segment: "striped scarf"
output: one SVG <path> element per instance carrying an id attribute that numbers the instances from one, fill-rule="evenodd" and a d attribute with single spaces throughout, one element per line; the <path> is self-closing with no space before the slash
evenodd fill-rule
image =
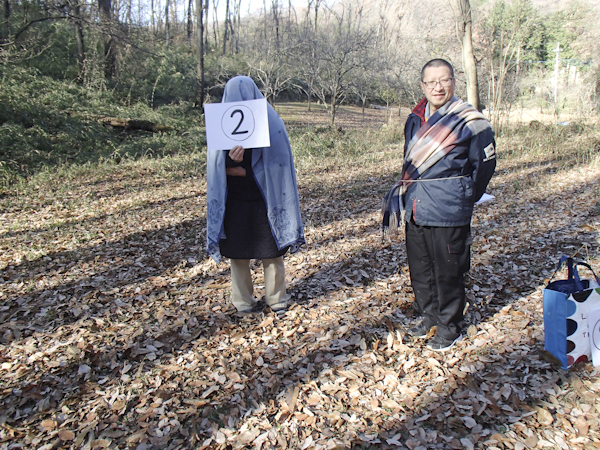
<path id="1" fill-rule="evenodd" d="M 384 235 L 387 229 L 396 230 L 401 222 L 403 222 L 405 213 L 404 196 L 409 186 L 423 175 L 428 170 L 460 144 L 468 140 L 476 133 L 474 125 L 478 120 L 487 120 L 481 113 L 468 103 L 454 96 L 423 124 L 418 131 L 408 143 L 400 181 L 396 182 L 384 198 L 383 213 L 383 224 Z"/>

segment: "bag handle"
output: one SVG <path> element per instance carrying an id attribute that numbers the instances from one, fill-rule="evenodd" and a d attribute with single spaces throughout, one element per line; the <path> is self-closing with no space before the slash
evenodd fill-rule
<path id="1" fill-rule="evenodd" d="M 579 279 L 578 269 L 577 271 L 577 266 L 581 266 L 585 267 L 590 270 L 590 271 L 593 275 L 596 282 L 600 285 L 600 280 L 596 274 L 593 269 L 589 264 L 582 261 L 575 261 L 574 264 L 574 272 Z"/>
<path id="2" fill-rule="evenodd" d="M 563 255 L 560 259 L 556 268 L 549 281 L 553 281 L 551 280 L 556 276 L 557 272 L 561 269 L 564 263 L 567 262 L 568 276 L 568 280 L 573 280 L 574 278 L 573 258 Z"/>
<path id="3" fill-rule="evenodd" d="M 568 280 L 575 281 L 576 286 L 578 290 L 583 290 L 583 286 L 581 282 L 577 267 L 582 266 L 588 268 L 592 273 L 597 283 L 600 285 L 600 280 L 590 265 L 584 262 L 580 261 L 576 261 L 571 257 L 563 255 L 560 259 L 557 267 L 552 276 L 549 280 L 552 280 L 556 274 L 561 268 L 564 263 L 567 263 L 568 276 Z"/>

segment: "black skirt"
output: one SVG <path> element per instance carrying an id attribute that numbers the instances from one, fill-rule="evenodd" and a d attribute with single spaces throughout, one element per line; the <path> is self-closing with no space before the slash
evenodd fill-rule
<path id="1" fill-rule="evenodd" d="M 228 198 L 226 205 L 224 228 L 226 239 L 220 239 L 220 251 L 223 256 L 234 259 L 270 259 L 285 255 L 287 247 L 281 250 L 278 249 L 268 221 L 266 207 L 264 200 L 240 200 Z"/>
<path id="2" fill-rule="evenodd" d="M 288 248 L 278 249 L 268 221 L 266 205 L 252 172 L 251 163 L 252 149 L 245 150 L 243 162 L 235 163 L 228 158 L 227 167 L 242 166 L 246 171 L 246 177 L 227 176 L 228 190 L 224 222 L 224 228 L 226 239 L 221 239 L 219 243 L 221 254 L 227 258 L 236 259 L 271 259 L 284 255 Z"/>

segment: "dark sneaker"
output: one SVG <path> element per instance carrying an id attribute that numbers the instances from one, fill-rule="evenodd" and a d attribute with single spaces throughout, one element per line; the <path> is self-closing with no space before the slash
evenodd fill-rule
<path id="1" fill-rule="evenodd" d="M 457 342 L 461 340 L 463 336 L 461 335 L 454 339 L 447 339 L 440 336 L 436 335 L 428 342 L 427 347 L 432 350 L 437 351 L 445 351 L 449 349 Z"/>
<path id="2" fill-rule="evenodd" d="M 410 335 L 413 337 L 418 338 L 422 338 L 426 337 L 429 332 L 433 326 L 434 325 L 428 325 L 424 322 L 421 322 L 420 324 L 414 327 L 409 328 L 408 333 Z"/>

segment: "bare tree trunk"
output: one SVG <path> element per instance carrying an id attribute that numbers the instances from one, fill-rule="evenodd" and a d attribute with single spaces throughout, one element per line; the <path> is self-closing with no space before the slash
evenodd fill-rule
<path id="1" fill-rule="evenodd" d="M 364 122 L 365 118 L 365 111 L 366 99 L 366 95 L 361 95 L 362 107 L 362 119 Z"/>
<path id="2" fill-rule="evenodd" d="M 236 27 L 236 19 L 235 8 L 234 11 L 232 15 L 234 20 L 230 20 L 229 23 L 230 31 L 229 35 L 230 47 L 230 51 L 233 55 L 233 53 L 237 54 L 239 47 L 237 44 Z M 234 9 L 235 7 L 235 0 L 234 2 Z"/>
<path id="3" fill-rule="evenodd" d="M 215 48 L 218 47 L 219 43 L 219 35 L 220 37 L 219 29 L 219 25 L 217 17 L 218 5 L 218 0 L 214 0 L 213 3 L 213 32 L 214 36 Z"/>
<path id="4" fill-rule="evenodd" d="M 189 0 L 188 2 L 187 19 L 187 37 L 190 47 L 192 43 L 193 27 L 192 10 L 193 0 Z M 199 5 L 202 5 L 201 1 Z"/>
<path id="5" fill-rule="evenodd" d="M 129 33 L 131 31 L 132 21 L 132 1 L 134 0 L 127 0 L 127 17 L 126 22 L 127 20 L 127 27 Z"/>
<path id="6" fill-rule="evenodd" d="M 98 0 L 98 4 L 100 13 L 100 18 L 102 27 L 104 46 L 104 71 L 106 79 L 112 79 L 116 73 L 116 58 L 114 41 L 111 34 L 112 10 L 111 0 Z"/>
<path id="7" fill-rule="evenodd" d="M 206 24 L 205 28 L 204 35 L 205 48 L 208 48 L 209 43 L 208 38 L 208 24 L 209 4 L 209 0 L 205 0 L 204 7 L 203 17 L 205 18 Z"/>
<path id="8" fill-rule="evenodd" d="M 240 25 L 240 16 L 239 11 L 241 6 L 240 4 L 240 0 L 233 0 L 231 16 L 233 18 L 229 20 L 230 30 L 230 38 L 229 36 L 230 44 L 230 49 L 231 53 L 238 54 L 239 52 L 239 41 L 237 33 L 239 29 Z"/>
<path id="9" fill-rule="evenodd" d="M 198 27 L 197 37 L 198 41 L 197 68 L 197 83 L 196 104 L 198 108 L 202 108 L 205 95 L 205 79 L 204 56 L 205 52 L 204 47 L 204 9 L 202 6 L 202 0 L 196 0 L 196 12 Z M 206 6 L 208 9 L 208 0 Z"/>
<path id="10" fill-rule="evenodd" d="M 226 51 L 228 36 L 229 27 L 228 27 L 230 11 L 230 0 L 226 0 L 226 9 L 224 25 L 225 29 L 224 31 L 223 46 L 222 55 L 226 55 Z"/>
<path id="11" fill-rule="evenodd" d="M 272 3 L 272 8 L 273 18 L 275 23 L 276 37 L 276 49 L 279 50 L 279 25 L 280 27 L 279 19 L 279 7 L 278 0 L 273 0 Z"/>
<path id="12" fill-rule="evenodd" d="M 166 0 L 165 9 L 165 21 L 166 41 L 166 48 L 168 49 L 170 45 L 170 30 L 169 9 L 169 0 Z"/>
<path id="13" fill-rule="evenodd" d="M 332 100 L 331 106 L 330 119 L 330 127 L 333 128 L 334 126 L 336 111 L 336 106 L 334 101 Z"/>
<path id="14" fill-rule="evenodd" d="M 172 1 L 170 4 L 171 17 L 173 24 L 173 33 L 171 34 L 176 34 L 179 22 L 178 20 L 177 5 L 177 1 Z"/>
<path id="15" fill-rule="evenodd" d="M 82 22 L 81 17 L 81 5 L 78 0 L 73 9 L 76 17 L 75 24 L 75 36 L 77 47 L 78 70 L 80 79 L 83 79 L 85 72 L 85 46 L 83 30 Z"/>
<path id="16" fill-rule="evenodd" d="M 237 0 L 237 2 L 234 1 L 236 5 L 237 17 L 237 25 L 236 27 L 237 31 L 235 34 L 235 53 L 238 54 L 239 52 L 239 40 L 241 25 L 241 4 L 242 0 Z M 232 32 L 233 34 L 233 29 Z"/>
<path id="17" fill-rule="evenodd" d="M 0 34 L 0 42 L 7 42 L 10 38 L 10 27 L 11 7 L 10 0 L 4 0 L 4 7 L 5 31 L 4 29 L 1 36 Z"/>
<path id="18" fill-rule="evenodd" d="M 151 0 L 151 30 L 153 34 L 156 30 L 155 25 L 155 5 L 154 0 Z"/>
<path id="19" fill-rule="evenodd" d="M 336 83 L 333 87 L 332 85 L 331 94 L 331 100 L 330 121 L 330 125 L 332 129 L 334 127 L 337 104 L 339 89 L 338 90 L 339 85 L 336 79 Z"/>
<path id="20" fill-rule="evenodd" d="M 307 5 L 305 21 L 305 25 L 308 30 L 310 18 L 311 5 L 312 7 L 313 0 L 308 0 Z"/>
<path id="21" fill-rule="evenodd" d="M 480 110 L 480 105 L 479 88 L 476 63 L 476 59 L 474 55 L 472 37 L 472 16 L 470 2 L 469 0 L 459 0 L 460 14 L 458 26 L 461 36 L 462 53 L 463 65 L 465 72 L 467 83 L 467 99 L 476 109 Z"/>
<path id="22" fill-rule="evenodd" d="M 267 5 L 266 0 L 263 0 L 264 18 L 263 24 L 264 26 L 263 28 L 265 42 L 267 40 L 268 32 L 268 20 Z"/>

